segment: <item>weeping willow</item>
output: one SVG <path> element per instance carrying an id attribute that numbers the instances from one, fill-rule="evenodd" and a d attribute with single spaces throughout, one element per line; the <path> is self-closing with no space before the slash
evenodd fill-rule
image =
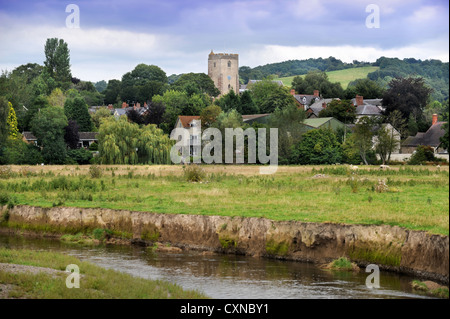
<path id="1" fill-rule="evenodd" d="M 125 117 L 121 117 L 118 121 L 113 118 L 104 120 L 100 127 L 98 136 L 100 159 L 103 164 L 170 164 L 170 150 L 175 141 L 171 140 L 163 131 L 152 124 L 140 127 L 134 123 L 130 123 Z"/>

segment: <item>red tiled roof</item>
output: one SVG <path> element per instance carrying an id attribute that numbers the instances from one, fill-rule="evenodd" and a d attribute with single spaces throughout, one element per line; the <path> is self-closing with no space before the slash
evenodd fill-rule
<path id="1" fill-rule="evenodd" d="M 180 120 L 184 128 L 188 128 L 190 127 L 189 123 L 193 120 L 200 120 L 200 116 L 179 116 L 179 120 Z"/>

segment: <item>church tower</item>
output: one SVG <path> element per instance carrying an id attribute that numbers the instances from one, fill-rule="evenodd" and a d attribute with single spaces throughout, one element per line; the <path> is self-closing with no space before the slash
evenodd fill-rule
<path id="1" fill-rule="evenodd" d="M 211 51 L 208 58 L 208 74 L 213 81 L 215 85 L 223 95 L 227 94 L 232 88 L 236 94 L 239 94 L 239 67 L 238 54 L 217 53 L 217 54 Z"/>

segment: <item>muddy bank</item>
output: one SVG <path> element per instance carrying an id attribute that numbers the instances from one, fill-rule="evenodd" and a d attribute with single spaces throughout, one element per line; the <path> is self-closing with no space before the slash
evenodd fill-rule
<path id="1" fill-rule="evenodd" d="M 2 226 L 44 232 L 68 232 L 72 233 L 100 228 L 106 228 L 112 231 L 114 235 L 124 238 L 133 243 L 166 242 L 178 247 L 210 251 L 241 254 L 319 263 L 327 263 L 342 256 L 346 256 L 360 265 L 377 264 L 381 268 L 415 275 L 448 284 L 449 280 L 449 236 L 431 235 L 425 232 L 409 230 L 394 226 L 378 225 L 351 225 L 324 223 L 308 223 L 296 221 L 274 221 L 262 218 L 248 218 L 217 216 L 159 214 L 121 210 L 72 208 L 63 207 L 45 208 L 26 206 L 17 206 L 11 209 L 3 208 L 4 221 Z"/>

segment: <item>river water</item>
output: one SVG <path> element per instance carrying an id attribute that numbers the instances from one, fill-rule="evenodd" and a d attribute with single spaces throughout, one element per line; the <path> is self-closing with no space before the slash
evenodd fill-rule
<path id="1" fill-rule="evenodd" d="M 177 284 L 187 289 L 195 289 L 203 292 L 211 298 L 222 299 L 339 299 L 356 298 L 360 299 L 373 298 L 427 298 L 412 292 L 409 284 L 414 278 L 407 276 L 388 272 L 380 271 L 380 288 L 368 288 L 365 283 L 368 274 L 362 269 L 359 273 L 340 271 L 323 270 L 312 264 L 299 262 L 273 260 L 261 258 L 220 254 L 204 255 L 200 252 L 188 251 L 173 253 L 154 252 L 149 248 L 130 246 L 82 246 L 49 239 L 33 239 L 16 236 L 0 235 L 0 247 L 7 247 L 13 249 L 25 249 L 53 251 L 75 256 L 84 261 L 88 261 L 103 267 L 113 269 L 144 278 L 166 280 Z"/>

